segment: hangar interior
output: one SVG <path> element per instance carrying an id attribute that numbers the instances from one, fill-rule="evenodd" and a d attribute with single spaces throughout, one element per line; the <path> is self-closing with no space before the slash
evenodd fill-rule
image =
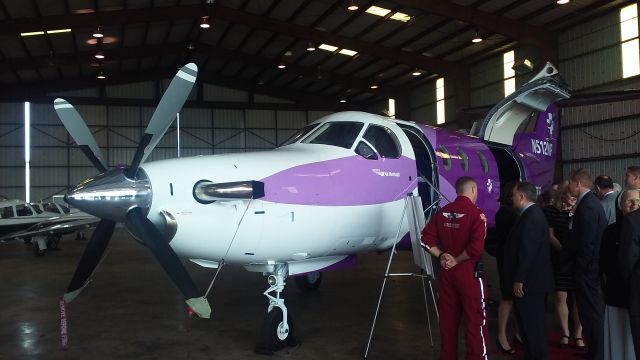
<path id="1" fill-rule="evenodd" d="M 196 84 L 179 116 L 150 156 L 150 160 L 215 154 L 258 151 L 276 148 L 304 126 L 328 114 L 347 110 L 364 111 L 454 130 L 471 128 L 493 105 L 529 80 L 548 60 L 556 65 L 574 94 L 561 108 L 560 178 L 576 167 L 586 167 L 593 175 L 608 174 L 621 184 L 626 167 L 637 164 L 640 151 L 640 104 L 638 93 L 640 78 L 637 2 L 625 0 L 518 1 L 514 0 L 281 0 L 113 0 L 91 1 L 82 0 L 28 1 L 9 0 L 0 2 L 0 196 L 38 201 L 58 195 L 96 172 L 62 125 L 51 104 L 61 96 L 77 107 L 104 152 L 109 167 L 129 163 L 156 105 L 178 68 L 191 61 L 200 67 Z M 28 275 L 31 265 L 44 276 L 51 270 L 43 264 L 25 265 L 12 259 L 30 260 L 20 248 L 9 248 L 0 258 L 14 272 Z M 398 309 L 387 323 L 386 341 L 397 341 L 420 325 L 396 325 L 408 313 Z M 317 355 L 343 358 L 359 358 L 361 336 L 336 353 L 313 343 Z M 0 349 L 0 358 L 30 354 L 48 358 L 46 351 L 16 340 L 22 351 Z M 380 278 L 367 273 L 361 283 L 368 284 L 366 305 L 372 310 Z M 408 281 L 397 287 L 415 293 L 417 300 L 408 307 L 419 312 L 421 297 Z M 332 296 L 348 296 L 349 286 L 334 274 L 334 281 L 343 287 L 328 293 Z M 365 260 L 365 269 L 382 272 L 385 259 Z M 411 354 L 392 346 L 371 357 L 395 354 L 408 359 Z M 127 245 L 114 251 L 137 259 L 138 254 Z M 405 306 L 403 297 L 395 293 L 388 308 Z M 254 322 L 241 322 L 246 329 L 233 328 L 233 336 L 254 336 L 243 332 Z M 64 262 L 75 262 L 70 254 L 53 267 L 63 273 Z M 368 316 L 356 331 L 359 336 L 367 333 Z M 334 299 L 332 305 L 322 305 L 323 311 L 333 312 L 340 303 Z M 193 349 L 199 346 L 181 338 L 175 342 Z M 205 358 L 207 349 L 194 350 L 195 358 Z M 83 247 L 70 244 L 76 260 Z M 140 354 L 110 353 L 116 357 L 144 356 Z M 123 293 L 99 293 L 114 300 Z M 153 291 L 174 291 L 157 285 Z M 32 289 L 22 290 L 22 295 L 38 293 Z M 45 283 L 34 289 L 51 291 Z M 11 301 L 24 302 L 20 296 L 10 296 Z M 237 358 L 250 358 L 252 354 L 246 351 Z M 206 283 L 209 275 L 200 273 L 199 278 Z M 304 314 L 307 326 L 314 317 Z M 29 311 L 23 303 L 16 311 Z M 126 321 L 126 315 L 118 314 L 118 321 Z M 7 283 L 20 289 L 17 280 Z M 317 305 L 323 301 L 314 298 L 309 301 Z M 0 309 L 8 315 L 8 303 Z M 423 343 L 420 351 L 432 351 Z M 339 321 L 331 328 L 338 333 Z M 109 342 L 118 335 L 108 333 Z M 338 341 L 328 336 L 323 341 Z M 359 307 L 356 300 L 347 303 Z"/>

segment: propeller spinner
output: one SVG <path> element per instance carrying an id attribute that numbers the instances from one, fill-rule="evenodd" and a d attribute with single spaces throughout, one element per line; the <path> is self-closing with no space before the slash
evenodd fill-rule
<path id="1" fill-rule="evenodd" d="M 65 302 L 71 302 L 85 286 L 101 259 L 113 233 L 116 222 L 123 222 L 138 235 L 186 298 L 187 305 L 200 317 L 209 318 L 211 311 L 207 300 L 201 294 L 180 260 L 162 234 L 147 217 L 152 202 L 152 191 L 149 179 L 140 166 L 160 140 L 185 102 L 195 82 L 197 74 L 197 66 L 190 62 L 180 70 L 171 82 L 154 113 L 144 133 L 129 167 L 125 169 L 116 169 L 108 170 L 103 156 L 88 127 L 74 107 L 64 99 L 55 99 L 54 106 L 56 112 L 74 140 L 89 159 L 100 172 L 97 176 L 83 181 L 68 193 L 65 198 L 72 205 L 101 219 L 85 249 L 64 297 Z"/>

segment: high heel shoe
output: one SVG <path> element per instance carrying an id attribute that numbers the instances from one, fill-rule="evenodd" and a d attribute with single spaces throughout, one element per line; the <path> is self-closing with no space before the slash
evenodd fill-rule
<path id="1" fill-rule="evenodd" d="M 514 354 L 516 351 L 512 348 L 506 349 L 508 348 L 503 347 L 499 340 L 500 339 L 496 339 L 496 344 L 499 351 L 499 352 L 510 355 Z"/>
<path id="2" fill-rule="evenodd" d="M 584 340 L 581 338 L 574 338 L 574 346 L 578 351 L 580 353 L 587 353 L 588 351 L 588 349 L 586 345 L 584 344 Z M 578 345 L 579 340 L 581 343 L 582 341 L 582 345 Z"/>
<path id="3" fill-rule="evenodd" d="M 514 335 L 514 342 L 520 345 L 524 345 L 523 341 L 519 334 L 515 334 L 517 335 Z"/>
<path id="4" fill-rule="evenodd" d="M 566 335 L 562 335 L 560 338 L 559 345 L 560 348 L 565 348 L 569 347 L 570 343 L 569 345 L 570 336 Z M 567 339 L 567 342 L 565 343 L 562 341 L 565 339 Z"/>

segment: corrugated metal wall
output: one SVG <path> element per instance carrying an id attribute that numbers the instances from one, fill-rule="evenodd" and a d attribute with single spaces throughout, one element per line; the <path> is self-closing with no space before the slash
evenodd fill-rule
<path id="1" fill-rule="evenodd" d="M 307 124 L 332 112 L 317 111 L 184 108 L 180 114 L 180 157 L 210 154 L 266 150 L 275 148 Z M 96 171 L 79 149 L 73 143 L 57 116 L 51 104 L 31 104 L 31 142 L 32 146 L 31 163 L 31 200 L 45 199 L 57 193 L 64 193 L 68 186 L 73 185 L 88 177 L 95 175 Z M 110 166 L 130 163 L 140 138 L 155 108 L 142 106 L 78 105 L 76 107 L 92 131 Z M 24 198 L 24 119 L 22 103 L 0 103 L 0 195 L 12 198 Z M 156 91 L 153 83 L 141 83 L 124 85 L 105 89 L 106 96 L 114 98 L 153 98 Z M 208 85 L 203 87 L 203 98 L 208 101 L 244 102 L 249 98 L 248 94 L 240 91 Z M 150 161 L 177 157 L 177 132 L 175 122 L 151 154 Z M 268 97 L 254 97 L 254 101 L 285 104 L 289 101 Z M 59 94 L 77 96 L 78 92 Z"/>
<path id="2" fill-rule="evenodd" d="M 634 100 L 568 108 L 563 109 L 561 126 L 563 170 L 565 179 L 573 168 L 583 167 L 589 170 L 593 175 L 608 174 L 617 182 L 622 184 L 626 167 L 640 164 L 640 101 Z M 640 79 L 636 77 L 622 80 L 622 65 L 619 12 L 615 11 L 606 15 L 562 32 L 558 40 L 560 61 L 559 66 L 562 75 L 576 93 L 640 88 Z"/>

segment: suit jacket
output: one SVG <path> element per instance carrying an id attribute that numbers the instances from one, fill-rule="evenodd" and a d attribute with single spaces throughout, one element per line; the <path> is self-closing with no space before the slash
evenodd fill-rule
<path id="1" fill-rule="evenodd" d="M 604 198 L 600 200 L 600 202 L 603 208 L 609 225 L 613 224 L 617 219 L 617 193 L 614 191 L 607 194 Z"/>
<path id="2" fill-rule="evenodd" d="M 621 230 L 623 217 L 606 228 L 603 235 L 600 253 L 600 266 L 604 279 L 604 289 L 605 304 L 609 306 L 614 306 L 622 308 L 628 308 L 629 292 L 624 280 L 621 274 L 620 269 L 619 253 L 620 249 Z"/>
<path id="3" fill-rule="evenodd" d="M 553 288 L 552 266 L 550 261 L 549 240 L 549 227 L 544 212 L 535 204 L 525 210 L 518 218 L 509 235 L 504 248 L 504 268 L 505 284 L 511 284 L 522 281 L 525 295 L 532 292 L 550 292 Z"/>
<path id="4" fill-rule="evenodd" d="M 640 209 L 626 215 L 623 221 L 621 233 L 621 242 L 619 251 L 620 269 L 623 280 L 628 284 L 629 292 L 629 311 L 632 316 L 640 316 Z"/>
<path id="5" fill-rule="evenodd" d="M 574 272 L 577 277 L 583 277 L 585 276 L 595 278 L 599 277 L 599 253 L 601 246 L 601 241 L 605 228 L 609 225 L 603 208 L 599 200 L 592 192 L 587 192 L 580 201 L 573 216 L 570 235 L 573 244 L 576 246 L 574 268 Z"/>

